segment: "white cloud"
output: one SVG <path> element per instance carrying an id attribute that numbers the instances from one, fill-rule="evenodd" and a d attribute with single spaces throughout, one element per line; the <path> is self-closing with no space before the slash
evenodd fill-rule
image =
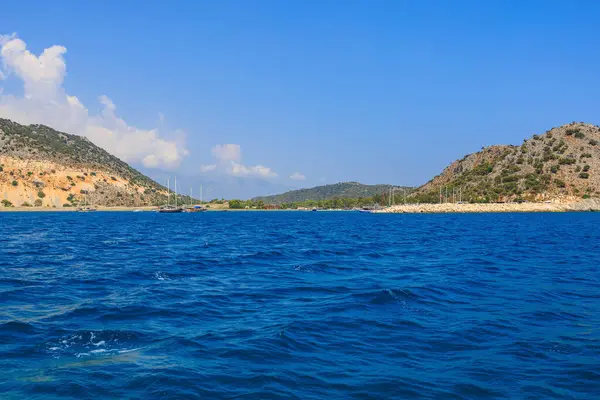
<path id="1" fill-rule="evenodd" d="M 213 147 L 211 151 L 213 156 L 220 161 L 239 161 L 241 158 L 241 149 L 240 145 L 236 144 L 224 144 L 222 145 L 217 145 Z"/>
<path id="2" fill-rule="evenodd" d="M 271 177 L 276 177 L 277 175 L 272 169 L 261 165 L 251 166 L 245 166 L 236 162 L 232 161 L 230 173 L 235 176 L 248 176 Z"/>
<path id="3" fill-rule="evenodd" d="M 293 180 L 306 180 L 306 176 L 298 172 L 294 172 L 289 178 Z"/>
<path id="4" fill-rule="evenodd" d="M 202 164 L 200 168 L 201 172 L 207 172 L 214 171 L 217 167 L 217 165 L 215 164 L 204 164 L 203 166 Z"/>
<path id="5" fill-rule="evenodd" d="M 19 97 L 3 93 L 0 87 L 0 117 L 8 118 L 24 124 L 44 124 L 59 130 L 85 136 L 99 146 L 127 162 L 140 162 L 147 167 L 158 168 L 175 168 L 189 153 L 185 145 L 185 136 L 179 133 L 178 137 L 168 139 L 161 136 L 157 129 L 148 130 L 135 127 L 130 125 L 116 114 L 116 107 L 112 100 L 104 94 L 98 98 L 103 107 L 99 114 L 91 114 L 76 96 L 72 96 L 66 93 L 63 87 L 63 82 L 66 75 L 65 47 L 56 45 L 47 48 L 38 56 L 27 50 L 26 43 L 14 35 L 0 37 L 0 58 L 2 62 L 5 77 L 13 75 L 23 82 L 23 96 Z"/>
<path id="6" fill-rule="evenodd" d="M 7 42 L 15 38 L 16 38 L 16 33 L 13 33 L 9 35 L 3 34 L 5 35 L 0 34 L 0 46 L 4 45 Z"/>
<path id="7" fill-rule="evenodd" d="M 240 144 L 221 144 L 213 147 L 211 150 L 213 157 L 217 160 L 217 164 L 202 165 L 200 168 L 201 172 L 215 171 L 215 170 L 235 176 L 242 177 L 257 177 L 270 178 L 279 176 L 270 168 L 262 165 L 248 166 L 242 164 L 241 161 L 242 156 Z"/>

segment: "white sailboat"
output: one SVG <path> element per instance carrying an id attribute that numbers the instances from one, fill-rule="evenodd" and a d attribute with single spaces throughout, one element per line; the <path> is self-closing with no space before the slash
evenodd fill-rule
<path id="1" fill-rule="evenodd" d="M 167 204 L 164 206 L 158 209 L 159 214 L 160 213 L 178 213 L 183 212 L 183 209 L 178 207 L 177 204 L 177 189 L 176 176 L 175 179 L 175 204 L 174 206 L 170 204 L 170 177 L 168 178 L 167 187 L 168 191 L 167 196 Z"/>

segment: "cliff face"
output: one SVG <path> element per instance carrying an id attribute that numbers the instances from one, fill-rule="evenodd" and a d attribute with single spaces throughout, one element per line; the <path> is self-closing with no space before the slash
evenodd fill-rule
<path id="1" fill-rule="evenodd" d="M 138 206 L 160 204 L 165 201 L 166 189 L 83 137 L 63 133 L 41 125 L 25 126 L 0 118 L 0 199 L 5 205 L 54 207 L 75 206 L 86 200 L 90 204 L 104 206 Z"/>
<path id="2" fill-rule="evenodd" d="M 600 195 L 600 127 L 582 123 L 572 123 L 560 127 L 554 128 L 541 135 L 535 135 L 518 146 L 491 146 L 479 152 L 468 155 L 445 168 L 443 172 L 418 189 L 413 195 L 422 201 L 439 202 L 441 189 L 443 201 L 447 192 L 456 194 L 454 198 L 460 198 L 460 192 L 463 201 L 508 201 L 519 199 L 538 201 L 546 200 L 563 201 L 571 201 Z"/>

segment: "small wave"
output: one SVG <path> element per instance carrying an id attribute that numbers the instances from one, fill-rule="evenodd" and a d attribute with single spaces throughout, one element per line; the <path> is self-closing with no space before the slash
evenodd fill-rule
<path id="1" fill-rule="evenodd" d="M 386 289 L 353 294 L 354 297 L 362 302 L 366 302 L 370 304 L 380 305 L 394 303 L 402 303 L 410 299 L 414 300 L 420 297 L 411 291 L 412 290 L 402 288 L 398 289 L 391 289 Z"/>
<path id="2" fill-rule="evenodd" d="M 161 281 L 170 280 L 168 275 L 166 273 L 160 272 L 155 272 L 154 276 L 155 276 L 156 279 Z"/>
<path id="3" fill-rule="evenodd" d="M 284 252 L 277 250 L 271 250 L 269 251 L 259 251 L 251 254 L 247 254 L 242 256 L 243 258 L 254 259 L 269 259 L 275 257 L 279 257 L 284 255 Z"/>
<path id="4" fill-rule="evenodd" d="M 51 355 L 56 358 L 63 356 L 70 356 L 78 358 L 96 355 L 109 355 L 120 354 L 137 350 L 141 348 L 139 344 L 148 342 L 145 336 L 133 331 L 115 331 L 107 330 L 105 331 L 82 331 L 62 336 L 48 343 L 44 346 L 47 352 Z"/>
<path id="5" fill-rule="evenodd" d="M 0 324 L 0 343 L 9 343 L 16 342 L 22 340 L 24 336 L 32 336 L 40 333 L 40 330 L 31 324 L 18 321 L 12 321 Z"/>
<path id="6" fill-rule="evenodd" d="M 292 268 L 296 271 L 308 273 L 336 273 L 340 271 L 344 271 L 350 269 L 349 267 L 345 267 L 340 265 L 336 265 L 329 262 L 315 262 L 311 263 L 299 265 L 296 265 Z"/>

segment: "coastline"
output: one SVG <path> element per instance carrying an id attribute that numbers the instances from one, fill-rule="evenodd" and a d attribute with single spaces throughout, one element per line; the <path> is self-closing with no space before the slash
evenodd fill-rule
<path id="1" fill-rule="evenodd" d="M 35 207 L 1 207 L 0 212 L 78 212 L 77 207 L 51 208 L 53 207 Z M 115 212 L 133 212 L 133 210 L 139 209 L 144 211 L 149 212 L 157 207 L 97 207 L 97 211 L 104 212 L 104 211 Z"/>
<path id="2" fill-rule="evenodd" d="M 370 211 L 373 213 L 384 214 L 421 213 L 446 213 L 450 214 L 473 213 L 514 213 L 553 212 L 585 212 L 600 211 L 600 199 L 589 199 L 578 202 L 528 203 L 466 203 L 418 204 L 396 205 L 382 209 Z M 0 213 L 5 212 L 78 212 L 77 207 L 62 208 L 40 207 L 0 207 Z M 280 212 L 284 211 L 305 212 L 310 212 L 310 210 L 298 210 L 292 209 L 288 210 L 274 209 L 243 209 L 209 208 L 205 212 L 221 212 L 225 211 L 238 212 Z M 136 210 L 151 212 L 157 207 L 137 207 L 117 206 L 115 207 L 97 207 L 97 212 L 132 212 Z M 344 210 L 333 209 L 329 210 L 319 210 L 319 212 L 352 212 L 356 210 Z"/>
<path id="3" fill-rule="evenodd" d="M 596 200 L 585 200 L 580 202 L 562 203 L 466 203 L 462 204 L 456 203 L 396 205 L 380 210 L 374 210 L 373 213 L 513 213 L 524 212 L 528 213 L 535 212 L 571 212 L 600 211 L 600 201 Z"/>

